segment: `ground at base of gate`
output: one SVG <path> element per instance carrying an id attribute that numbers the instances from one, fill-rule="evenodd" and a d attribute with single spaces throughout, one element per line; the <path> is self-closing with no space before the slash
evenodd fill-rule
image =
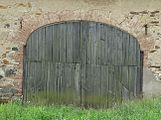
<path id="1" fill-rule="evenodd" d="M 72 106 L 39 106 L 27 105 L 23 105 L 20 103 L 13 103 L 1 104 L 0 107 L 0 116 L 1 120 L 50 120 L 160 120 L 161 118 L 161 96 L 157 98 L 144 99 L 140 101 L 133 101 L 124 103 L 120 106 L 115 106 L 114 108 L 106 109 L 84 109 Z"/>

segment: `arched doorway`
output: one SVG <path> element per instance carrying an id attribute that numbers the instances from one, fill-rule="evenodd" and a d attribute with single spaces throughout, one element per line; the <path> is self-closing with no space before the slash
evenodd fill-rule
<path id="1" fill-rule="evenodd" d="M 25 48 L 24 57 L 24 81 L 23 88 L 24 100 L 39 103 L 72 104 L 96 107 L 102 106 L 107 107 L 111 106 L 114 102 L 120 102 L 125 99 L 128 99 L 136 97 L 140 95 L 142 91 L 142 62 L 140 51 L 140 47 L 136 39 L 132 36 L 126 32 L 119 29 L 113 26 L 97 22 L 89 21 L 65 21 L 67 22 L 56 23 L 47 25 L 39 28 L 32 33 L 29 37 Z"/>

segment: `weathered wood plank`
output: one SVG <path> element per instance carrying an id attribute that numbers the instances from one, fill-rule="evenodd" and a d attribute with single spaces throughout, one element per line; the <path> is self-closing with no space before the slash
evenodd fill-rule
<path id="1" fill-rule="evenodd" d="M 80 64 L 78 63 L 77 62 L 74 66 L 74 78 L 73 79 L 74 85 L 73 85 L 75 93 L 74 100 L 74 102 L 76 105 L 80 105 L 80 74 L 81 76 L 80 71 Z"/>
<path id="2" fill-rule="evenodd" d="M 100 81 L 101 79 L 100 83 L 101 81 L 100 85 L 101 83 L 101 88 L 100 93 L 101 91 L 100 95 L 101 99 L 100 104 L 101 107 L 106 108 L 107 108 L 107 97 L 108 85 L 107 87 L 108 83 L 107 85 L 108 78 L 107 80 L 108 75 L 107 70 L 107 66 L 101 66 L 101 77 Z"/>
<path id="3" fill-rule="evenodd" d="M 67 32 L 66 30 L 67 34 L 66 38 L 67 40 L 67 62 L 70 63 L 73 61 L 72 54 L 72 46 L 73 48 L 72 43 L 72 34 L 73 28 L 72 24 L 73 26 L 72 22 L 70 22 L 66 24 L 67 28 Z"/>
<path id="4" fill-rule="evenodd" d="M 77 22 L 73 22 L 72 27 L 72 53 L 73 63 L 77 63 L 80 62 L 80 34 L 81 36 L 80 31 L 81 24 Z"/>
<path id="5" fill-rule="evenodd" d="M 128 100 L 129 98 L 129 82 L 128 77 L 129 79 L 128 72 L 129 74 L 128 69 L 128 67 L 126 66 L 127 67 L 122 67 L 122 85 L 123 83 L 122 88 L 122 92 L 123 98 L 124 100 Z"/>
<path id="6" fill-rule="evenodd" d="M 100 33 L 100 23 L 95 24 L 97 25 L 96 30 L 97 34 L 96 32 L 97 45 L 96 57 L 97 56 L 96 60 L 96 64 L 100 65 L 101 63 L 101 46 Z"/>
<path id="7" fill-rule="evenodd" d="M 109 107 L 112 106 L 113 96 L 113 66 L 112 65 L 108 67 L 108 103 Z"/>

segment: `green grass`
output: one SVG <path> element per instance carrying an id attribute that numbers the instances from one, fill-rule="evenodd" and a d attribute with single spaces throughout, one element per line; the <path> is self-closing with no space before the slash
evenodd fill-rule
<path id="1" fill-rule="evenodd" d="M 97 110 L 93 109 L 89 109 L 87 110 L 72 106 L 48 106 L 50 107 L 44 106 L 39 106 L 27 105 L 23 106 L 19 103 L 15 103 L 1 104 L 0 107 L 0 120 L 161 120 L 161 97 L 153 99 L 145 99 L 141 101 L 134 101 L 125 103 L 122 105 L 118 107 L 119 106 L 110 109 L 106 109 L 100 110 L 102 109 Z"/>

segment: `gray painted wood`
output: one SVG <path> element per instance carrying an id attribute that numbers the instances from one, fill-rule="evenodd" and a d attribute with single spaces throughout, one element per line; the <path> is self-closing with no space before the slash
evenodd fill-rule
<path id="1" fill-rule="evenodd" d="M 24 80 L 23 87 L 24 100 L 42 104 L 73 104 L 82 106 L 87 107 L 109 107 L 116 103 L 139 96 L 142 91 L 141 87 L 142 85 L 142 57 L 140 57 L 140 47 L 136 39 L 128 33 L 121 30 L 112 26 L 105 24 L 96 22 L 84 21 L 69 21 L 61 23 L 52 24 L 41 27 L 32 33 L 28 39 L 25 49 L 24 56 Z"/>

